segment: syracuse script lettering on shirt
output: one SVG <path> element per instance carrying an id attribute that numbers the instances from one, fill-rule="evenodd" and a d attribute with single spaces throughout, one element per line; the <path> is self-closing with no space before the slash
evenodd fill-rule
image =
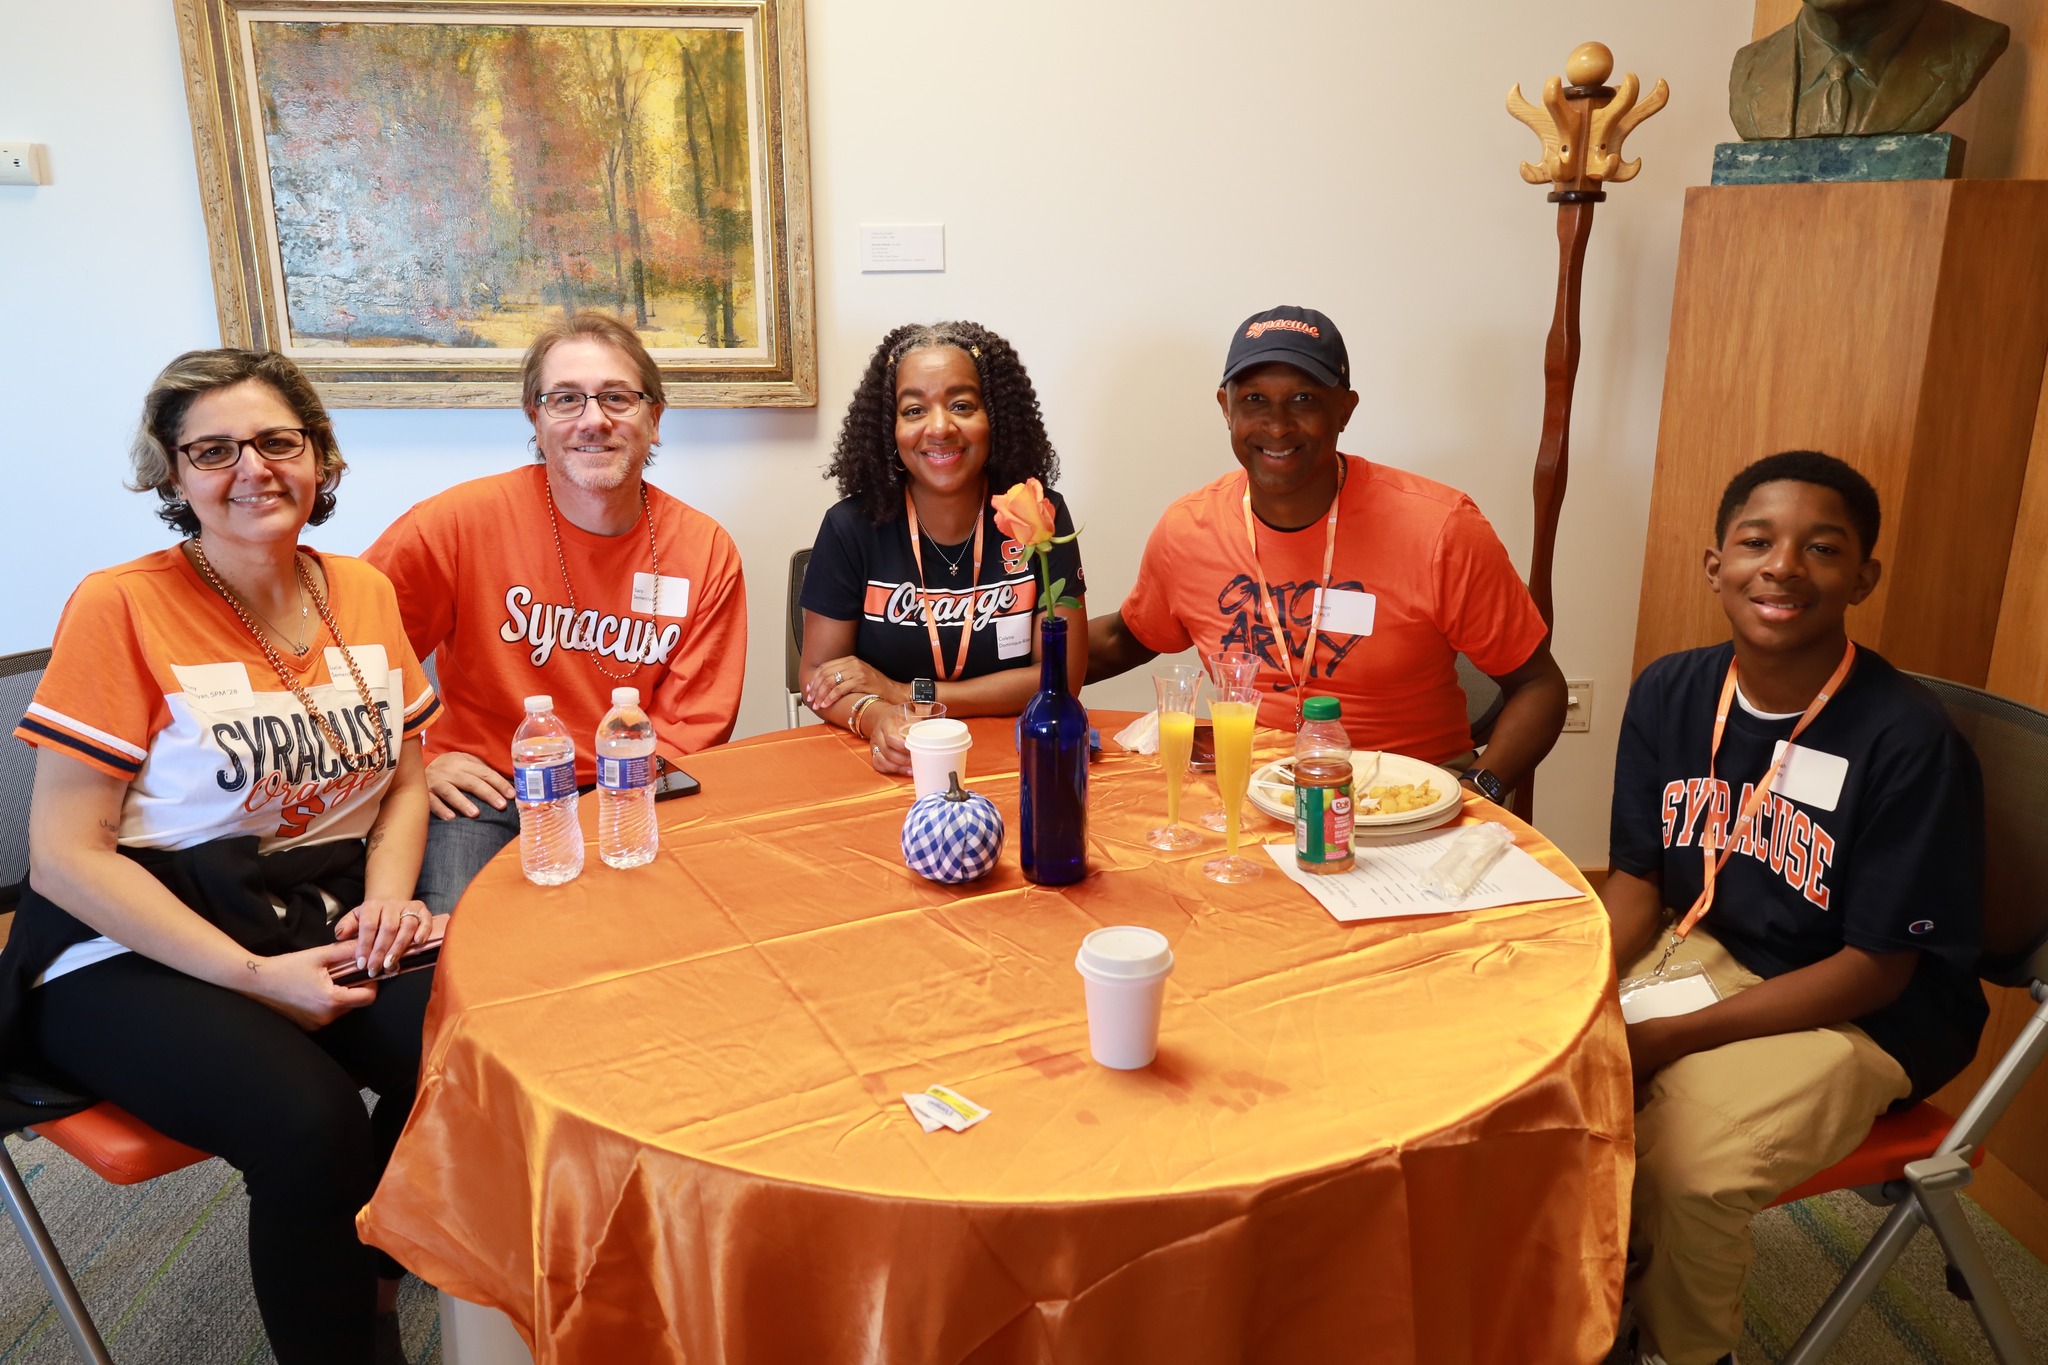
<path id="1" fill-rule="evenodd" d="M 1258 654 L 1266 667 L 1284 674 L 1287 670 L 1275 648 L 1275 635 L 1264 619 L 1254 577 L 1241 573 L 1230 579 L 1218 597 L 1219 614 L 1227 624 L 1219 648 L 1243 647 Z M 1316 594 L 1322 583 L 1318 580 L 1269 584 L 1268 589 L 1286 628 L 1286 644 L 1297 664 L 1301 659 L 1314 614 Z M 1366 636 L 1346 634 L 1335 635 L 1319 629 L 1317 654 L 1308 676 L 1312 679 L 1330 677 Z M 1363 592 L 1363 584 L 1355 580 L 1332 581 L 1331 589 Z"/>
<path id="2" fill-rule="evenodd" d="M 1818 908 L 1828 909 L 1831 889 L 1821 883 L 1836 854 L 1833 837 L 1788 798 L 1773 792 L 1760 805 L 1756 815 L 1735 841 L 1730 856 L 1747 855 L 1764 864 Z M 1720 779 L 1694 778 L 1671 781 L 1664 790 L 1661 803 L 1663 842 L 1667 848 L 1695 846 L 1705 830 L 1709 848 L 1720 849 L 1730 820 L 1731 789 Z M 1745 783 L 1737 810 L 1751 798 L 1755 783 Z"/>
<path id="3" fill-rule="evenodd" d="M 303 834 L 313 818 L 383 780 L 397 758 L 388 744 L 384 764 L 367 771 L 349 772 L 335 755 L 323 732 L 301 712 L 289 714 L 258 714 L 245 720 L 214 722 L 211 735 L 228 762 L 216 771 L 215 781 L 224 793 L 247 791 L 242 807 L 253 814 L 270 803 L 280 806 L 281 821 L 273 837 L 284 839 Z M 326 711 L 327 720 L 355 753 L 372 753 L 377 730 L 361 702 Z M 400 729 L 388 700 L 375 702 L 395 746 Z"/>
<path id="4" fill-rule="evenodd" d="M 508 643 L 526 642 L 533 646 L 528 658 L 534 667 L 544 666 L 556 647 L 608 656 L 627 664 L 659 664 L 667 661 L 680 639 L 683 627 L 673 622 L 665 626 L 638 616 L 620 616 L 587 609 L 576 611 L 565 605 L 536 600 L 532 590 L 516 583 L 506 592 L 505 603 L 508 619 L 500 628 L 501 639 Z"/>
<path id="5" fill-rule="evenodd" d="M 983 630 L 994 618 L 1027 615 L 1035 608 L 1038 596 L 1037 580 L 1028 578 L 988 584 L 974 590 L 925 590 L 924 597 L 929 601 L 934 623 L 947 628 L 970 624 L 973 631 Z M 888 583 L 869 580 L 864 594 L 863 613 L 867 619 L 894 625 L 922 626 L 925 620 L 919 605 L 919 587 L 913 582 Z"/>

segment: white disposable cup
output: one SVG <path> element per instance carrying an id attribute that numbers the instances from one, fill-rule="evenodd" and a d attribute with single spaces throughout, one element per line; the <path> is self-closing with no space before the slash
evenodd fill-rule
<path id="1" fill-rule="evenodd" d="M 1175 963 L 1166 937 L 1153 930 L 1136 926 L 1114 926 L 1090 932 L 1084 939 L 1075 962 L 1084 984 L 1091 1054 L 1097 1063 L 1113 1069 L 1139 1069 L 1152 1064 L 1157 1052 L 1165 983 Z"/>
<path id="2" fill-rule="evenodd" d="M 971 732 L 962 720 L 941 718 L 919 721 L 905 729 L 903 743 L 910 755 L 916 799 L 949 790 L 951 775 L 958 773 L 964 786 L 967 772 L 967 754 L 972 745 Z"/>

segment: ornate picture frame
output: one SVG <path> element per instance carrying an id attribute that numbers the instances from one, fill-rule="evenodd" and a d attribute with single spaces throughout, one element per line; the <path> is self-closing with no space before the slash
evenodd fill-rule
<path id="1" fill-rule="evenodd" d="M 278 349 L 293 358 L 337 407 L 516 407 L 520 356 L 533 333 L 573 308 L 600 307 L 636 328 L 662 370 L 667 403 L 681 407 L 814 406 L 818 395 L 802 0 L 553 0 L 175 0 L 223 344 Z"/>

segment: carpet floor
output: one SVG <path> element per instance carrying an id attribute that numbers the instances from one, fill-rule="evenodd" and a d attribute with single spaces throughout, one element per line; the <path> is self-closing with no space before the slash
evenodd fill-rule
<path id="1" fill-rule="evenodd" d="M 217 1159 L 133 1188 L 108 1185 L 48 1142 L 15 1137 L 6 1142 L 115 1359 L 125 1365 L 267 1365 L 272 1359 L 253 1303 L 246 1258 L 246 1203 L 239 1175 Z M 1745 1365 L 1778 1362 L 1881 1219 L 1883 1213 L 1845 1191 L 1765 1213 L 1754 1224 L 1758 1260 L 1744 1302 L 1748 1333 L 1738 1353 Z M 1829 1360 L 1840 1365 L 1946 1365 L 1993 1360 L 1968 1305 L 1945 1292 L 1942 1256 L 1931 1234 L 1920 1235 Z M 0 1229 L 0 1365 L 68 1365 L 77 1358 L 10 1222 Z M 2038 1358 L 2048 1362 L 2048 1268 L 1965 1200 L 1971 1223 Z M 401 1297 L 401 1324 L 409 1359 L 420 1365 L 441 1365 L 441 1340 L 435 1293 L 409 1278 Z"/>

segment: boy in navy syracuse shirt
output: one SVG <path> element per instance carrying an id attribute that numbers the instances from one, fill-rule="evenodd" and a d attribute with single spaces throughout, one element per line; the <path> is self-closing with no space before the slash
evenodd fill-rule
<path id="1" fill-rule="evenodd" d="M 1732 642 L 1668 655 L 1646 668 L 1629 693 L 1617 760 L 1606 901 L 1623 978 L 1651 972 L 1672 938 L 1667 930 L 1701 903 L 1710 846 L 1719 865 L 1705 911 L 1671 959 L 1701 966 L 1722 998 L 1694 1012 L 1628 1025 L 1639 1102 L 1630 1256 L 1644 1361 L 1690 1365 L 1729 1360 L 1742 1332 L 1741 1292 L 1753 1255 L 1747 1228 L 1756 1210 L 1855 1149 L 1878 1114 L 1931 1093 L 1970 1062 L 1988 1009 L 1973 971 L 1980 943 L 1982 792 L 1976 759 L 1933 695 L 1847 636 L 1843 616 L 1877 587 L 1878 496 L 1865 478 L 1843 462 L 1810 451 L 1762 459 L 1736 476 L 1723 496 L 1704 570 L 1731 624 Z M 1740 818 L 1794 731 L 1799 737 L 1746 823 Z"/>

